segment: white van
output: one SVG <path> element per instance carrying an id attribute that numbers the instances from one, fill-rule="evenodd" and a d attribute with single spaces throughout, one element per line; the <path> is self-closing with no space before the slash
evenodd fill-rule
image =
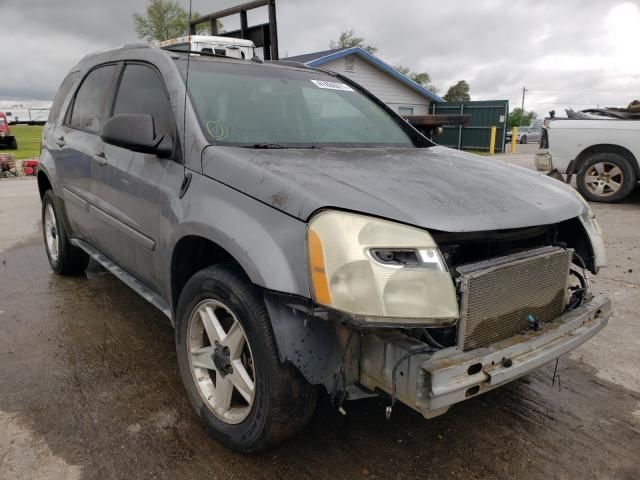
<path id="1" fill-rule="evenodd" d="M 253 58 L 255 54 L 254 51 L 255 47 L 254 43 L 250 40 L 227 37 L 203 35 L 191 35 L 163 41 L 158 43 L 159 47 L 165 49 L 176 49 L 181 48 L 195 52 L 207 53 L 249 60 Z"/>

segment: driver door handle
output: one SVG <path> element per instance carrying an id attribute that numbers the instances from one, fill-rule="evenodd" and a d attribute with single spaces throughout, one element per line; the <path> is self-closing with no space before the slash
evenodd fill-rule
<path id="1" fill-rule="evenodd" d="M 95 154 L 94 157 L 98 165 L 102 166 L 106 166 L 107 164 L 107 159 L 104 153 L 102 152 Z"/>

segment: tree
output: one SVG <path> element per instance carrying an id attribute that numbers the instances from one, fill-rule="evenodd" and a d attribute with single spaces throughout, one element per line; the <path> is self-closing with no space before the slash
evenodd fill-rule
<path id="1" fill-rule="evenodd" d="M 138 37 L 150 41 L 161 41 L 188 35 L 189 31 L 189 16 L 187 11 L 175 0 L 150 0 L 145 14 L 133 14 L 135 30 Z M 197 33 L 202 34 L 208 33 L 208 25 L 198 26 Z M 196 12 L 192 12 L 192 18 L 198 18 L 200 15 Z M 218 21 L 217 25 L 218 31 L 222 31 L 222 24 Z"/>
<path id="2" fill-rule="evenodd" d="M 378 49 L 370 45 L 365 44 L 365 39 L 361 37 L 357 37 L 354 30 L 342 31 L 337 41 L 330 41 L 330 48 L 333 49 L 355 47 L 359 47 L 363 49 L 372 54 L 376 53 Z"/>
<path id="3" fill-rule="evenodd" d="M 438 88 L 434 86 L 431 82 L 430 75 L 426 72 L 411 72 L 409 68 L 401 65 L 393 67 L 397 70 L 404 75 L 433 93 L 436 94 L 438 93 Z"/>
<path id="4" fill-rule="evenodd" d="M 457 102 L 470 101 L 470 87 L 468 83 L 464 80 L 460 80 L 454 85 L 449 88 L 447 92 L 443 97 L 445 101 L 450 102 Z"/>
<path id="5" fill-rule="evenodd" d="M 523 111 L 520 107 L 516 107 L 510 112 L 508 116 L 507 127 L 510 131 L 513 127 L 526 126 L 530 126 L 532 121 L 537 117 L 537 113 L 533 111 Z"/>

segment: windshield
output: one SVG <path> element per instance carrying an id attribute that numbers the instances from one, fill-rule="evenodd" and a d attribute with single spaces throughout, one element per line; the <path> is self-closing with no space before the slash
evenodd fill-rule
<path id="1" fill-rule="evenodd" d="M 335 77 L 319 72 L 308 72 L 287 68 L 272 68 L 262 65 L 229 63 L 217 61 L 200 61 L 191 59 L 188 80 L 189 95 L 204 133 L 212 143 L 223 145 L 283 147 L 320 147 L 324 146 L 359 147 L 392 146 L 413 147 L 414 143 L 396 120 L 378 105 L 361 93 Z M 178 64 L 185 75 L 186 62 L 181 60 Z"/>

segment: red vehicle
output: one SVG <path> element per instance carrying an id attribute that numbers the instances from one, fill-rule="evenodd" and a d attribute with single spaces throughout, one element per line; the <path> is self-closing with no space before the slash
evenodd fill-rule
<path id="1" fill-rule="evenodd" d="M 17 149 L 17 142 L 15 138 L 11 133 L 9 127 L 8 121 L 4 113 L 0 111 L 0 146 L 4 146 L 10 149 L 15 150 Z"/>

